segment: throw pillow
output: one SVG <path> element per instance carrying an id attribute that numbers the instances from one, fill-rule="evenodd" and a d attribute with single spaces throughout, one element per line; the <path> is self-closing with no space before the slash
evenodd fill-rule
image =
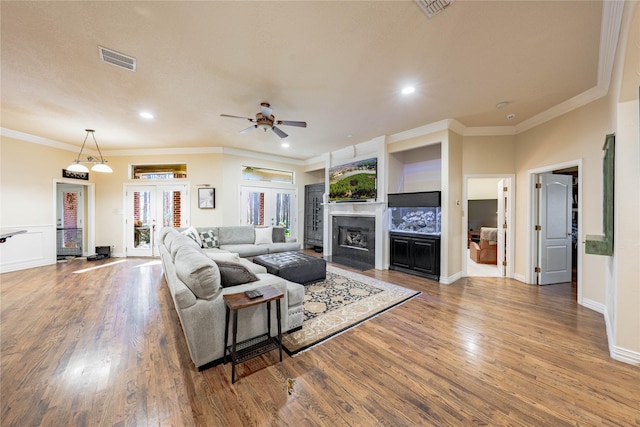
<path id="1" fill-rule="evenodd" d="M 283 243 L 286 241 L 285 232 L 285 228 L 283 227 L 273 227 L 273 238 L 272 236 L 273 243 Z"/>
<path id="2" fill-rule="evenodd" d="M 200 235 L 196 228 L 192 226 L 187 229 L 181 232 L 183 234 L 189 237 L 195 241 L 201 248 L 202 246 L 202 242 L 200 238 Z"/>
<path id="3" fill-rule="evenodd" d="M 273 227 L 261 227 L 255 229 L 255 245 L 264 244 L 273 244 L 272 236 L 273 232 Z"/>
<path id="4" fill-rule="evenodd" d="M 215 261 L 220 271 L 221 283 L 221 287 L 226 287 L 244 284 L 260 280 L 257 276 L 241 264 L 233 262 L 223 261 Z"/>
<path id="5" fill-rule="evenodd" d="M 213 230 L 209 230 L 202 233 L 200 233 L 200 237 L 203 249 L 204 248 L 215 248 L 219 246 L 218 240 L 216 236 L 215 235 Z"/>
<path id="6" fill-rule="evenodd" d="M 205 254 L 215 262 L 220 261 L 233 262 L 240 263 L 240 258 L 238 253 L 226 252 L 215 252 L 205 251 Z"/>

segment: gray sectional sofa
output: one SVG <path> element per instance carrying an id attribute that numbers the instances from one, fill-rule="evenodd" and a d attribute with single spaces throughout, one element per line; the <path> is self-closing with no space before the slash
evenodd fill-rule
<path id="1" fill-rule="evenodd" d="M 236 293 L 270 284 L 284 293 L 284 297 L 280 300 L 283 332 L 301 327 L 303 318 L 304 286 L 267 273 L 265 268 L 250 261 L 251 256 L 278 250 L 293 250 L 300 247 L 295 242 L 256 243 L 255 238 L 249 243 L 247 230 L 243 227 L 199 227 L 195 229 L 201 236 L 200 244 L 189 234 L 195 232 L 194 228 L 184 229 L 166 227 L 161 230 L 158 245 L 164 273 L 184 333 L 191 358 L 196 367 L 200 370 L 220 362 L 224 355 L 225 306 L 222 295 Z M 264 304 L 238 311 L 238 342 L 267 333 L 266 314 Z M 217 230 L 219 239 L 217 245 L 201 240 L 212 236 L 210 230 Z M 272 325 L 276 325 L 276 310 L 272 310 Z M 277 328 L 272 327 L 272 335 L 277 335 Z"/>
<path id="2" fill-rule="evenodd" d="M 207 244 L 201 245 L 205 248 L 209 249 L 216 248 L 228 252 L 238 253 L 241 258 L 246 258 L 250 259 L 255 256 L 273 253 L 291 251 L 296 251 L 301 249 L 300 243 L 285 236 L 285 229 L 281 227 L 228 226 L 224 227 L 191 227 L 191 230 L 195 228 L 202 241 L 204 233 L 212 233 L 215 240 L 209 240 Z M 185 232 L 186 228 L 178 228 L 178 231 Z"/>

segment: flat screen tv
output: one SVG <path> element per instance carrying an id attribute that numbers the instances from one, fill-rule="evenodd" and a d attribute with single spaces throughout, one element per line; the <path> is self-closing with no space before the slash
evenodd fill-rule
<path id="1" fill-rule="evenodd" d="M 374 200 L 377 198 L 377 157 L 367 159 L 330 167 L 329 172 L 329 202 L 365 201 Z"/>

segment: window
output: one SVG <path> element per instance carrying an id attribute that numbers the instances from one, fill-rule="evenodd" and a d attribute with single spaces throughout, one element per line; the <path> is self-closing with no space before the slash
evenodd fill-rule
<path id="1" fill-rule="evenodd" d="M 273 182 L 293 184 L 293 171 L 285 171 L 263 168 L 247 166 L 242 166 L 242 180 L 256 181 Z"/>
<path id="2" fill-rule="evenodd" d="M 131 165 L 130 176 L 131 179 L 158 180 L 162 180 L 183 179 L 187 178 L 187 164 L 158 164 L 156 165 Z"/>

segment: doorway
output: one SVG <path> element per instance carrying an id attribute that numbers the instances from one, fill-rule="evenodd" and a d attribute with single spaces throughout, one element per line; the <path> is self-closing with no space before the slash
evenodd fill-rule
<path id="1" fill-rule="evenodd" d="M 464 239 L 463 248 L 463 275 L 469 277 L 513 277 L 514 227 L 510 225 L 515 223 L 514 210 L 514 187 L 515 175 L 475 175 L 465 176 L 463 220 Z"/>
<path id="2" fill-rule="evenodd" d="M 80 184 L 75 181 L 54 179 L 53 184 L 54 210 L 53 214 L 56 227 L 56 238 L 55 259 L 62 261 L 72 258 L 86 256 L 93 252 L 93 248 L 95 237 L 95 218 L 94 214 L 95 198 L 93 183 Z"/>
<path id="3" fill-rule="evenodd" d="M 167 226 L 176 227 L 183 227 L 188 224 L 189 214 L 189 205 L 188 184 L 174 185 L 165 185 L 149 184 L 147 185 L 125 185 L 126 210 L 125 237 L 125 248 L 127 256 L 153 257 L 157 255 L 157 239 L 160 229 Z"/>
<path id="4" fill-rule="evenodd" d="M 86 239 L 84 226 L 86 214 L 85 209 L 85 194 L 84 187 L 80 185 L 62 183 L 58 183 L 56 189 L 56 256 L 57 260 L 62 260 L 74 257 L 80 257 L 84 255 L 86 251 L 83 243 Z"/>
<path id="5" fill-rule="evenodd" d="M 532 231 L 527 235 L 527 259 L 525 283 L 543 285 L 570 282 L 575 292 L 578 303 L 582 302 L 581 272 L 582 268 L 582 253 L 578 249 L 581 238 L 581 176 L 582 170 L 581 159 L 544 167 L 528 171 L 529 179 L 529 193 L 528 197 L 530 208 L 527 221 L 527 228 Z M 551 188 L 552 195 L 542 193 L 543 187 Z M 564 206 L 563 208 L 546 206 L 547 202 Z"/>

